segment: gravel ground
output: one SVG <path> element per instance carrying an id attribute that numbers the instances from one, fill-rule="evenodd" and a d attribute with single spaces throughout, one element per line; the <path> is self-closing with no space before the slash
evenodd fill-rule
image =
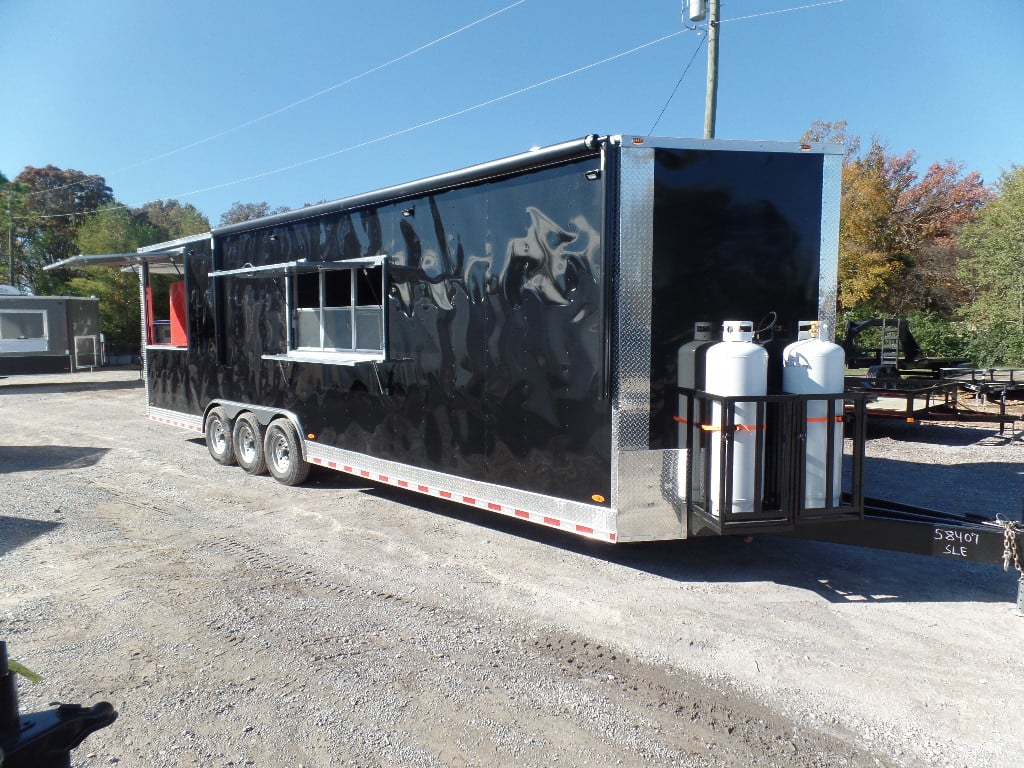
<path id="1" fill-rule="evenodd" d="M 135 371 L 0 380 L 0 632 L 13 656 L 45 676 L 43 683 L 20 685 L 22 712 L 45 709 L 51 701 L 111 701 L 121 717 L 74 752 L 74 766 L 616 766 L 955 766 L 1017 768 L 1024 749 L 1022 701 L 1024 620 L 1015 609 L 1016 579 L 997 567 L 769 537 L 607 546 L 326 472 L 293 489 L 214 464 L 196 436 L 143 420 L 144 396 Z M 998 436 L 994 427 L 890 425 L 870 431 L 867 493 L 937 508 L 1019 516 L 1024 485 L 1024 446 L 1019 431 Z"/>

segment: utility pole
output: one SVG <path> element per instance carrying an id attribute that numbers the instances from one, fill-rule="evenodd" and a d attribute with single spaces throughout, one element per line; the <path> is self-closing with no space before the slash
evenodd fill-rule
<path id="1" fill-rule="evenodd" d="M 704 125 L 704 138 L 710 139 L 715 137 L 715 130 L 717 103 L 718 71 L 719 52 L 718 47 L 720 0 L 709 0 L 708 43 L 708 54 L 706 98 Z"/>

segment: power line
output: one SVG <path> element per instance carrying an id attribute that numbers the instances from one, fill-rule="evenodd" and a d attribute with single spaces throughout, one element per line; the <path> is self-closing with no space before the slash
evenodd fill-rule
<path id="1" fill-rule="evenodd" d="M 801 6 L 764 12 L 751 15 L 720 20 L 719 24 L 757 18 L 808 9 L 837 4 L 847 1 L 845 0 L 824 0 L 826 1 Z"/>
<path id="2" fill-rule="evenodd" d="M 697 55 L 707 38 L 702 35 L 698 41 L 698 44 L 671 93 L 665 103 L 656 119 L 648 132 L 648 137 L 652 134 L 663 116 L 692 65 Z"/>
<path id="3" fill-rule="evenodd" d="M 627 56 L 677 36 L 688 30 L 679 30 L 609 57 L 443 116 L 296 163 L 231 181 L 172 196 L 154 199 L 135 206 L 122 205 L 108 207 L 102 210 L 142 208 L 147 204 L 191 196 L 278 174 L 391 139 L 468 113 Z M 518 1 L 414 50 L 336 85 L 236 127 L 178 149 L 147 161 L 142 161 L 129 168 L 179 152 L 277 114 L 351 82 L 410 56 L 527 1 Z M 847 0 L 826 0 L 822 2 L 723 20 L 718 23 L 745 20 L 842 3 Z M 670 103 L 704 41 L 703 37 L 669 98 Z M 56 218 L 87 214 L 75 213 L 42 215 L 34 218 Z M 667 107 L 668 101 L 650 131 L 653 131 Z"/>
<path id="4" fill-rule="evenodd" d="M 536 89 L 630 55 L 644 49 L 678 36 L 689 30 L 679 30 L 630 49 L 522 88 L 514 90 L 463 109 L 390 133 L 292 164 L 232 181 L 203 188 L 161 199 L 177 199 L 207 192 L 285 172 L 410 133 L 416 130 L 434 125 L 463 115 Z"/>
<path id="5" fill-rule="evenodd" d="M 613 55 L 563 73 L 453 112 L 420 123 L 292 164 L 230 181 L 165 197 L 158 198 L 135 205 L 110 206 L 101 210 L 111 210 L 119 207 L 129 210 L 165 200 L 175 200 L 220 189 L 292 170 L 410 133 L 469 113 L 581 73 L 605 64 L 628 56 L 681 35 L 688 31 L 684 29 L 673 32 Z M 83 214 L 77 213 L 44 215 L 36 218 L 55 218 Z"/>
<path id="6" fill-rule="evenodd" d="M 528 1 L 516 0 L 510 4 L 457 29 L 374 67 L 277 109 L 211 135 L 174 149 L 114 170 L 111 174 L 121 173 L 180 153 L 231 134 L 258 123 L 269 119 L 289 110 L 327 94 L 413 56 Z M 73 182 L 60 187 L 28 193 L 29 197 L 56 191 L 74 186 L 83 182 Z"/>
<path id="7" fill-rule="evenodd" d="M 392 65 L 402 61 L 438 44 L 526 2 L 528 0 L 517 0 L 503 8 L 482 17 L 472 22 L 390 60 L 291 103 L 255 118 L 207 137 L 154 157 L 120 169 L 114 173 L 132 169 L 141 165 L 171 156 L 230 134 L 273 117 L 343 87 Z"/>

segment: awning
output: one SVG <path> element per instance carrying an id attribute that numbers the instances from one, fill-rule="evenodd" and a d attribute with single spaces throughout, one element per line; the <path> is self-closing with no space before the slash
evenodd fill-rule
<path id="1" fill-rule="evenodd" d="M 67 268 L 102 266 L 114 266 L 131 267 L 144 263 L 148 264 L 151 273 L 160 274 L 180 274 L 183 259 L 184 247 L 168 251 L 145 253 L 120 253 L 87 255 L 81 254 L 51 264 L 44 267 L 44 271 Z"/>
<path id="2" fill-rule="evenodd" d="M 372 256 L 338 261 L 315 261 L 303 259 L 275 264 L 257 266 L 247 265 L 240 268 L 225 270 L 211 271 L 208 277 L 222 277 L 261 278 L 276 277 L 288 274 L 379 266 L 386 261 L 387 256 L 383 255 Z"/>

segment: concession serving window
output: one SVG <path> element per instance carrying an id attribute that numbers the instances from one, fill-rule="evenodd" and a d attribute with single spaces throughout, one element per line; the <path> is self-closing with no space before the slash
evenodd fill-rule
<path id="1" fill-rule="evenodd" d="M 386 278 L 386 255 L 330 262 L 302 260 L 277 264 L 211 272 L 209 276 L 251 279 L 284 277 L 288 324 L 286 329 L 287 349 L 286 354 L 265 354 L 264 359 L 350 364 L 355 362 L 383 360 L 386 356 L 385 312 Z"/>

